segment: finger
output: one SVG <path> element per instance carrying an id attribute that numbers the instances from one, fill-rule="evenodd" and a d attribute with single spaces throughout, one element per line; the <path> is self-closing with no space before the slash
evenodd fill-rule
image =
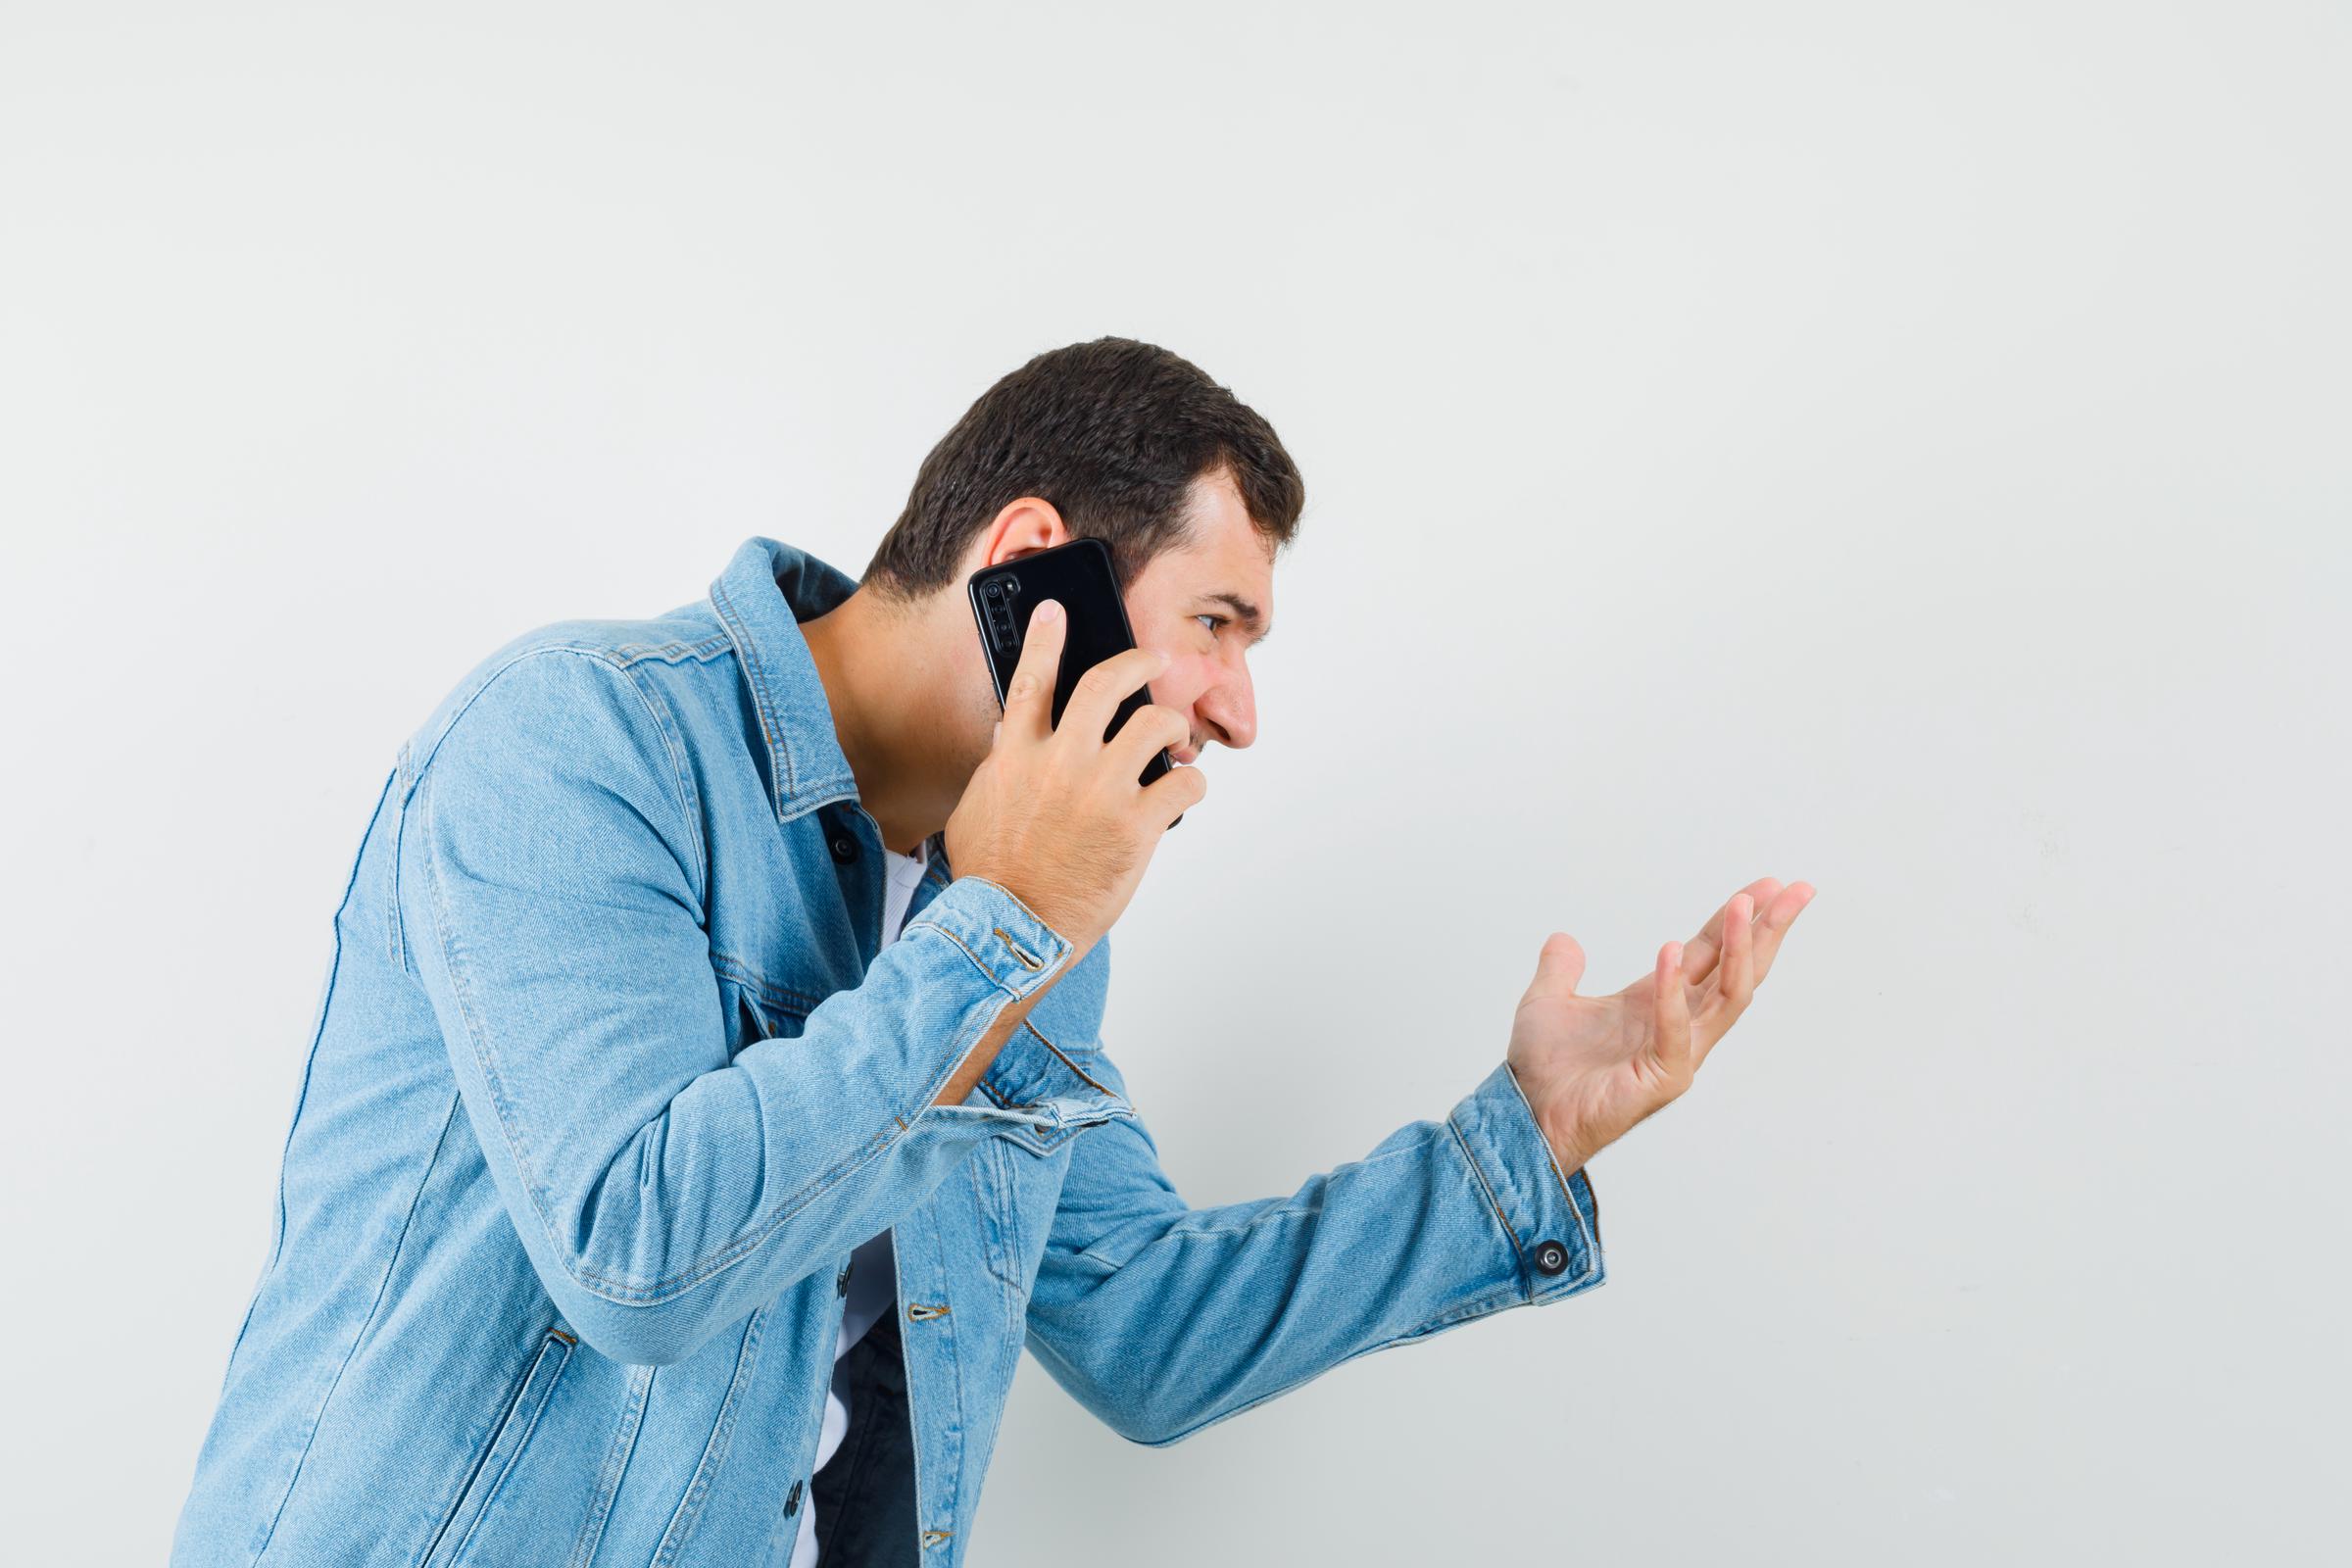
<path id="1" fill-rule="evenodd" d="M 1166 667 L 1166 660 L 1156 652 L 1132 647 L 1093 666 L 1079 678 L 1062 714 L 1058 732 L 1073 738 L 1065 743 L 1096 749 L 1103 744 L 1116 710 L 1125 698 Z"/>
<path id="2" fill-rule="evenodd" d="M 1147 815 L 1156 822 L 1163 832 L 1181 815 L 1203 799 L 1207 791 L 1206 775 L 1197 765 L 1177 764 L 1141 792 Z"/>
<path id="3" fill-rule="evenodd" d="M 1148 703 L 1129 714 L 1106 744 L 1106 766 L 1123 770 L 1120 776 L 1132 781 L 1138 780 L 1151 759 L 1164 749 L 1182 745 L 1190 733 L 1190 722 L 1181 711 Z"/>
<path id="4" fill-rule="evenodd" d="M 1680 976 L 1688 957 L 1685 945 L 1671 942 L 1662 949 L 1655 970 L 1655 995 L 1653 1006 L 1654 1052 L 1661 1068 L 1671 1077 L 1678 1080 L 1694 1069 L 1691 1025 L 1687 985 Z"/>
<path id="5" fill-rule="evenodd" d="M 1575 997 L 1589 958 L 1580 945 L 1568 932 L 1552 932 L 1540 949 L 1537 973 L 1527 993 L 1530 998 L 1567 999 Z"/>
<path id="6" fill-rule="evenodd" d="M 1798 915 L 1810 903 L 1815 891 L 1810 884 L 1800 882 L 1791 885 L 1767 904 L 1755 923 L 1751 986 L 1760 986 L 1768 973 L 1783 939 Z"/>
<path id="7" fill-rule="evenodd" d="M 1718 908 L 1685 951 L 1684 978 L 1693 985 L 1702 983 L 1713 970 L 1720 956 L 1722 947 L 1724 918 L 1727 906 Z M 1758 904 L 1778 893 L 1782 885 L 1774 878 L 1764 876 L 1740 891 Z"/>
<path id="8" fill-rule="evenodd" d="M 1747 894 L 1735 895 L 1727 906 L 1725 945 L 1711 999 L 1700 1008 L 1694 1031 L 1695 1049 L 1701 1061 L 1715 1043 L 1721 1039 L 1743 1010 L 1752 992 L 1753 925 Z"/>
<path id="9" fill-rule="evenodd" d="M 1685 950 L 1683 974 L 1686 981 L 1694 985 L 1703 983 L 1714 968 L 1721 953 L 1723 923 L 1727 905 L 1716 911 Z M 1742 890 L 1759 907 L 1783 890 L 1776 878 L 1762 877 Z"/>
<path id="10" fill-rule="evenodd" d="M 1066 635 L 1066 619 L 1061 605 L 1051 599 L 1039 602 L 1028 618 L 1020 657 L 1006 689 L 1003 722 L 1016 740 L 1043 742 L 1053 731 L 1052 702 Z"/>

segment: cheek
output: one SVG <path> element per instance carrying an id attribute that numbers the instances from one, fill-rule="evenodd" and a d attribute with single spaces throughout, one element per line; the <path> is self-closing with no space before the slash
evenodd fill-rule
<path id="1" fill-rule="evenodd" d="M 1153 701 L 1160 706 L 1172 708 L 1189 714 L 1198 699 L 1207 688 L 1213 676 L 1213 666 L 1199 658 L 1183 658 L 1172 664 L 1169 669 L 1150 683 Z"/>

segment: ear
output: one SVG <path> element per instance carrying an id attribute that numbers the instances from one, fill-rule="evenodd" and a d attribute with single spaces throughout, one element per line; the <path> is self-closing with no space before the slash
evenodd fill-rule
<path id="1" fill-rule="evenodd" d="M 980 534 L 978 561 L 973 569 L 981 569 L 1032 552 L 1053 548 L 1070 542 L 1071 537 L 1057 509 L 1050 502 L 1035 496 L 1025 496 L 1005 505 Z"/>

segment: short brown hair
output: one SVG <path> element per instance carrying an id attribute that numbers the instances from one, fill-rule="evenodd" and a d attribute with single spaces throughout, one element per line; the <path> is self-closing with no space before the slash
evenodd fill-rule
<path id="1" fill-rule="evenodd" d="M 863 578 L 889 599 L 912 599 L 949 586 L 973 536 L 1006 505 L 1031 494 L 1054 504 L 1074 536 L 1103 539 L 1124 584 L 1159 552 L 1183 542 L 1189 522 L 1185 506 L 1194 480 L 1222 468 L 1230 474 L 1253 524 L 1279 549 L 1294 539 L 1304 501 L 1302 478 L 1269 423 L 1197 367 L 1165 349 L 1131 339 L 1104 337 L 1040 354 L 991 386 L 925 457 L 902 514 L 879 544 Z"/>

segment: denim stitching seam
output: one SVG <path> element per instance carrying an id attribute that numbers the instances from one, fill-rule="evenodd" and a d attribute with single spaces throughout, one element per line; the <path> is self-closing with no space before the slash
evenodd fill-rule
<path id="1" fill-rule="evenodd" d="M 721 583 L 713 583 L 710 602 L 736 644 L 738 659 L 753 682 L 762 733 L 781 767 L 774 808 L 781 814 L 785 799 L 798 791 L 790 750 L 777 731 L 763 664 L 748 632 Z"/>
<path id="2" fill-rule="evenodd" d="M 1449 1113 L 1446 1123 L 1464 1157 L 1512 1248 L 1519 1266 L 1523 1289 L 1533 1289 L 1525 1285 L 1527 1273 L 1527 1259 L 1514 1228 L 1504 1211 L 1465 1134 Z"/>
<path id="3" fill-rule="evenodd" d="M 275 1531 L 294 1493 L 316 1438 L 318 1428 L 340 1386 L 340 1382 L 359 1347 L 368 1338 L 384 1302 L 386 1292 L 400 1259 L 423 1191 L 438 1164 L 458 1109 L 459 1097 L 452 1095 L 439 1135 L 418 1176 L 367 1314 L 356 1331 L 308 1424 L 302 1453 L 298 1457 L 254 1560 L 257 1566 L 273 1543 Z"/>
<path id="4" fill-rule="evenodd" d="M 744 1392 L 758 1363 L 767 1311 L 764 1307 L 751 1315 L 734 1375 L 724 1397 L 715 1427 L 689 1485 L 657 1550 L 652 1568 L 663 1568 L 676 1561 L 699 1519 L 719 1468 L 723 1465 L 741 1410 Z"/>
<path id="5" fill-rule="evenodd" d="M 656 1367 L 632 1367 L 629 1382 L 630 1395 L 608 1450 L 598 1487 L 575 1545 L 569 1568 L 589 1568 L 600 1546 L 620 1483 L 640 1431 Z"/>

